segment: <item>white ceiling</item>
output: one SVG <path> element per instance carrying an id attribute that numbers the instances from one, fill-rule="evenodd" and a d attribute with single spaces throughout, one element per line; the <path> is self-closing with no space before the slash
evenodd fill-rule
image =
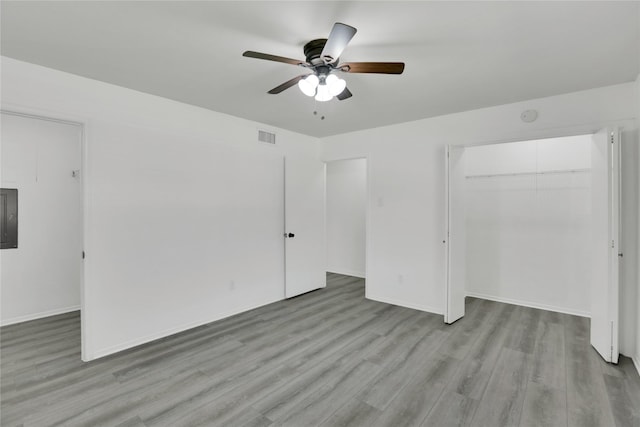
<path id="1" fill-rule="evenodd" d="M 639 73 L 639 2 L 341 2 L 319 1 L 252 2 L 238 1 L 225 2 L 149 1 L 78 2 L 62 1 L 27 2 L 1 1 L 1 49 L 3 55 L 314 136 L 324 136 L 490 106 L 632 81 Z M 404 75 L 343 74 L 354 97 L 347 100 L 317 103 L 293 87 L 276 96 L 265 92 L 306 70 L 291 65 L 241 57 L 246 49 L 304 60 L 303 45 L 311 39 L 327 37 L 333 23 L 338 21 L 354 26 L 359 30 L 343 54 L 342 61 L 405 61 Z"/>

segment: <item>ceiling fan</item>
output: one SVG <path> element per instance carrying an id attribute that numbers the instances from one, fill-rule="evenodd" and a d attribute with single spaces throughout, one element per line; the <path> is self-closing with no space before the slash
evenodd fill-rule
<path id="1" fill-rule="evenodd" d="M 354 27 L 341 23 L 335 23 L 327 39 L 314 39 L 303 46 L 306 61 L 304 61 L 252 51 L 245 51 L 242 56 L 285 63 L 299 66 L 309 69 L 310 73 L 298 76 L 270 90 L 268 94 L 277 94 L 297 84 L 303 93 L 308 96 L 314 96 L 317 101 L 329 101 L 335 97 L 340 100 L 348 99 L 352 94 L 346 86 L 346 82 L 337 76 L 338 72 L 356 73 L 402 74 L 405 64 L 401 62 L 351 62 L 339 63 L 340 56 L 357 31 Z"/>

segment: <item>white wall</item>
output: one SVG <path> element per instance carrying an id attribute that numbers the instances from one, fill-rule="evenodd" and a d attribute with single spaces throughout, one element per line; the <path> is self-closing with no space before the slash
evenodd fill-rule
<path id="1" fill-rule="evenodd" d="M 83 322 L 83 359 L 88 360 L 281 299 L 284 295 L 283 212 L 282 156 L 320 158 L 321 145 L 317 139 L 278 129 L 268 129 L 277 133 L 275 146 L 257 142 L 257 130 L 266 128 L 260 124 L 165 99 L 7 58 L 2 58 L 2 108 L 35 111 L 43 114 L 86 122 L 85 182 L 86 213 L 85 246 L 86 253 Z"/>
<path id="2" fill-rule="evenodd" d="M 590 218 L 591 204 L 590 191 L 591 137 L 588 135 L 473 147 L 467 148 L 465 154 L 466 213 L 467 217 L 466 230 L 467 295 L 585 316 L 589 316 L 590 308 L 589 287 L 592 231 Z"/>
<path id="3" fill-rule="evenodd" d="M 327 271 L 365 278 L 366 209 L 367 193 L 366 177 L 367 173 L 367 164 L 366 159 L 352 159 L 327 163 L 326 185 L 327 197 L 326 218 L 327 240 Z"/>
<path id="4" fill-rule="evenodd" d="M 185 177 L 173 168 L 173 181 L 154 179 L 175 155 L 184 166 L 201 153 L 215 168 L 218 157 L 241 157 L 240 152 L 263 153 L 292 156 L 318 156 L 322 148 L 327 161 L 368 156 L 370 174 L 370 233 L 368 243 L 370 267 L 367 273 L 367 297 L 438 313 L 443 311 L 445 274 L 444 145 L 512 141 L 592 132 L 609 124 L 625 125 L 623 145 L 635 127 L 639 112 L 637 84 L 630 83 L 472 111 L 324 138 L 324 149 L 317 139 L 277 129 L 278 146 L 268 147 L 255 143 L 260 124 L 2 57 L 2 107 L 85 121 L 87 125 L 86 180 L 86 275 L 84 333 L 84 358 L 89 359 L 281 298 L 282 288 L 250 281 L 242 285 L 243 292 L 234 291 L 228 274 L 211 278 L 208 271 L 190 269 L 178 262 L 199 254 L 184 240 L 176 247 L 162 246 L 165 229 L 157 222 L 145 233 L 157 235 L 156 244 L 143 245 L 141 232 L 121 214 L 115 224 L 111 219 L 113 212 L 100 209 L 117 204 L 123 211 L 131 205 L 147 212 L 143 205 L 157 206 L 158 195 L 177 188 L 179 183 L 189 186 L 197 180 L 210 177 L 212 172 L 203 170 L 205 161 L 198 161 Z M 201 183 L 181 201 L 194 213 L 203 201 Z M 144 183 L 137 183 L 135 195 L 127 189 L 140 175 L 129 158 L 145 160 Z M 134 250 L 110 237 L 120 227 L 140 246 Z M 538 109 L 538 121 L 526 125 L 518 119 L 524 109 Z M 211 300 L 211 306 L 200 306 L 202 283 L 224 283 L 203 295 Z M 107 283 L 102 277 L 111 277 L 115 272 L 135 271 L 138 276 L 121 276 L 121 281 Z M 221 239 L 212 244 L 211 259 L 228 248 L 228 243 Z M 191 230 L 206 229 L 209 223 L 205 210 Z M 635 309 L 622 313 L 622 326 L 635 322 Z M 149 265 L 169 268 L 177 280 L 171 280 Z M 127 322 L 135 310 L 141 310 L 147 321 Z M 625 283 L 621 290 L 623 300 L 638 285 Z M 639 183 L 622 182 L 628 192 Z M 157 300 L 175 298 L 177 303 L 163 304 Z M 154 161 L 143 159 L 158 150 Z M 159 294 L 157 282 L 168 286 Z M 621 341 L 622 353 L 631 344 Z M 638 267 L 627 262 L 622 269 Z M 112 314 L 125 315 L 121 322 Z M 193 291 L 194 299 L 183 299 Z M 630 209 L 622 215 L 635 215 Z M 252 290 L 260 290 L 254 299 Z M 145 306 L 151 301 L 157 308 Z M 128 300 L 117 299 L 124 294 Z"/>
<path id="5" fill-rule="evenodd" d="M 590 133 L 607 125 L 616 124 L 625 126 L 623 143 L 628 143 L 636 124 L 634 118 L 637 113 L 635 84 L 629 83 L 460 113 L 325 138 L 325 161 L 368 156 L 371 202 L 368 246 L 370 267 L 367 272 L 367 297 L 438 313 L 443 313 L 446 260 L 443 241 L 445 237 L 445 193 L 444 170 L 445 148 L 447 144 L 468 144 L 513 141 Z M 534 108 L 540 113 L 536 122 L 524 124 L 520 119 L 521 111 Z M 634 324 L 635 308 L 633 312 L 622 312 L 622 324 Z M 624 298 L 634 291 L 636 284 L 625 283 L 620 290 Z M 626 181 L 625 188 L 629 191 L 637 185 Z M 630 343 L 621 341 L 621 349 L 629 350 Z M 636 269 L 636 265 L 625 264 L 624 269 Z M 628 210 L 625 215 L 638 215 Z"/>
<path id="6" fill-rule="evenodd" d="M 2 113 L 1 145 L 2 163 L 2 187 L 18 189 L 18 248 L 0 250 L 1 276 L 1 324 L 5 325 L 80 309 L 80 293 L 82 238 L 80 179 L 72 177 L 72 171 L 80 169 L 81 157 L 81 128 L 73 125 L 11 115 Z"/>

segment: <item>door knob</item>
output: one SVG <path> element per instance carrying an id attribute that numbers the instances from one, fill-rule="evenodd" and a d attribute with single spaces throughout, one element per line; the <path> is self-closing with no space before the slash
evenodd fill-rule
<path id="1" fill-rule="evenodd" d="M 295 237 L 294 233 L 288 233 L 287 237 L 289 238 L 293 238 Z"/>

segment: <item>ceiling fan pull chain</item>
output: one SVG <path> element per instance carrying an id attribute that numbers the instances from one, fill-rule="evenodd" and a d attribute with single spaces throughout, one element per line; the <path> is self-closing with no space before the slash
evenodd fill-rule
<path id="1" fill-rule="evenodd" d="M 314 99 L 314 108 L 313 115 L 316 116 L 318 115 L 317 107 L 318 101 L 315 101 Z M 325 120 L 325 116 L 323 115 L 321 115 L 320 118 L 320 120 Z M 322 104 L 321 107 L 319 108 L 322 108 Z"/>

